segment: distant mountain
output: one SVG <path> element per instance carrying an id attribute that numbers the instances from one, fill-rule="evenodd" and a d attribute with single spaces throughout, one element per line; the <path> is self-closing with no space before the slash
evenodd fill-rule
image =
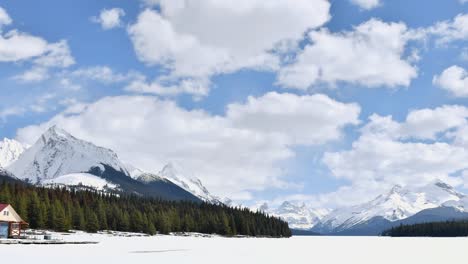
<path id="1" fill-rule="evenodd" d="M 360 205 L 337 209 L 325 217 L 316 225 L 310 230 L 323 234 L 352 235 L 376 235 L 395 224 L 405 223 L 407 221 L 427 221 L 434 218 L 443 220 L 450 219 L 455 215 L 451 213 L 447 215 L 449 209 L 445 209 L 449 203 L 461 206 L 459 203 L 465 199 L 464 195 L 455 191 L 452 187 L 442 182 L 438 182 L 422 187 L 413 189 L 409 189 L 398 186 L 393 187 L 387 194 L 381 195 L 369 202 Z M 451 206 L 449 211 L 461 211 Z"/>
<path id="2" fill-rule="evenodd" d="M 198 178 L 194 177 L 193 172 L 190 172 L 185 169 L 179 164 L 172 162 L 163 167 L 163 169 L 157 174 L 159 177 L 167 179 L 177 185 L 181 187 L 187 191 L 193 194 L 202 200 L 209 203 L 218 204 L 222 203 L 220 198 L 211 194 Z"/>
<path id="3" fill-rule="evenodd" d="M 271 208 L 265 203 L 258 207 L 258 210 L 280 218 L 288 222 L 290 227 L 296 230 L 305 230 L 310 229 L 318 223 L 319 223 L 322 218 L 330 212 L 326 209 L 315 209 L 307 207 L 304 203 L 300 205 L 298 205 L 288 201 L 284 201 L 279 207 L 275 209 Z"/>
<path id="4" fill-rule="evenodd" d="M 18 159 L 20 155 L 24 152 L 27 147 L 15 140 L 4 138 L 0 143 L 0 167 L 1 167 L 5 168 Z"/>
<path id="5" fill-rule="evenodd" d="M 30 183 L 43 186 L 66 186 L 76 188 L 89 188 L 104 191 L 110 191 L 150 196 L 168 200 L 186 200 L 196 202 L 202 202 L 198 197 L 169 180 L 164 178 L 155 178 L 151 182 L 134 179 L 131 174 L 137 174 L 141 170 L 131 167 L 131 172 L 126 165 L 118 158 L 117 154 L 113 151 L 76 138 L 64 130 L 54 126 L 49 129 L 38 139 L 34 145 L 28 148 L 14 159 L 12 155 L 1 156 L 2 161 L 8 159 L 10 163 L 6 170 L 17 178 Z M 16 147 L 12 140 L 7 140 L 10 146 Z M 18 149 L 14 153 L 19 153 L 20 148 L 9 147 L 8 149 Z M 4 151 L 8 154 L 13 151 Z"/>

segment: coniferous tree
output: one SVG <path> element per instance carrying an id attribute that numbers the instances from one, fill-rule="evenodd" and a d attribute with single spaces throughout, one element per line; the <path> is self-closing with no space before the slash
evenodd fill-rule
<path id="1" fill-rule="evenodd" d="M 144 232 L 148 234 L 160 233 L 165 234 L 172 232 L 189 232 L 216 233 L 228 236 L 243 235 L 287 237 L 292 235 L 286 222 L 259 212 L 252 212 L 247 209 L 231 208 L 226 206 L 203 203 L 162 201 L 157 199 L 122 194 L 116 195 L 87 190 L 68 190 L 64 188 L 55 189 L 41 188 L 20 184 L 0 183 L 0 197 L 11 201 L 18 213 L 29 222 L 31 228 L 41 229 L 46 228 L 59 231 L 66 231 L 70 229 L 86 230 L 92 232 L 104 229 L 109 229 L 121 231 Z M 436 225 L 433 229 L 439 228 Z"/>

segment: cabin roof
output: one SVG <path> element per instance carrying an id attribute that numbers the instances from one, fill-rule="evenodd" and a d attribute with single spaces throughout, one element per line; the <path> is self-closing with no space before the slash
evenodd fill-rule
<path id="1" fill-rule="evenodd" d="M 0 204 L 0 211 L 3 211 L 7 206 L 8 208 L 9 204 Z"/>

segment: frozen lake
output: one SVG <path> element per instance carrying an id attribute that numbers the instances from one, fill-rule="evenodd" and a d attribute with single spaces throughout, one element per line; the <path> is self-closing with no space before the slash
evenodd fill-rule
<path id="1" fill-rule="evenodd" d="M 218 263 L 286 263 L 290 264 L 295 263 L 373 263 L 422 263 L 426 264 L 435 263 L 465 263 L 467 254 L 468 238 L 430 238 L 391 238 L 369 237 L 295 237 L 288 239 L 226 238 L 215 237 L 211 238 L 162 236 L 146 237 L 111 237 L 104 235 L 74 235 L 74 239 L 101 241 L 98 245 L 0 245 L 0 251 L 2 262 L 10 260 L 16 263 L 80 264 L 101 263 L 115 264 L 120 263 L 166 263 L 170 264 L 187 263 L 201 263 L 205 264 Z"/>

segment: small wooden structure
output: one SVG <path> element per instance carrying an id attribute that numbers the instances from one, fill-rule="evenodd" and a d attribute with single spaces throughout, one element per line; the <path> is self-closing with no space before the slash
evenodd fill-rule
<path id="1" fill-rule="evenodd" d="M 24 230 L 28 225 L 16 212 L 10 204 L 0 204 L 0 238 L 20 238 L 22 230 Z"/>

